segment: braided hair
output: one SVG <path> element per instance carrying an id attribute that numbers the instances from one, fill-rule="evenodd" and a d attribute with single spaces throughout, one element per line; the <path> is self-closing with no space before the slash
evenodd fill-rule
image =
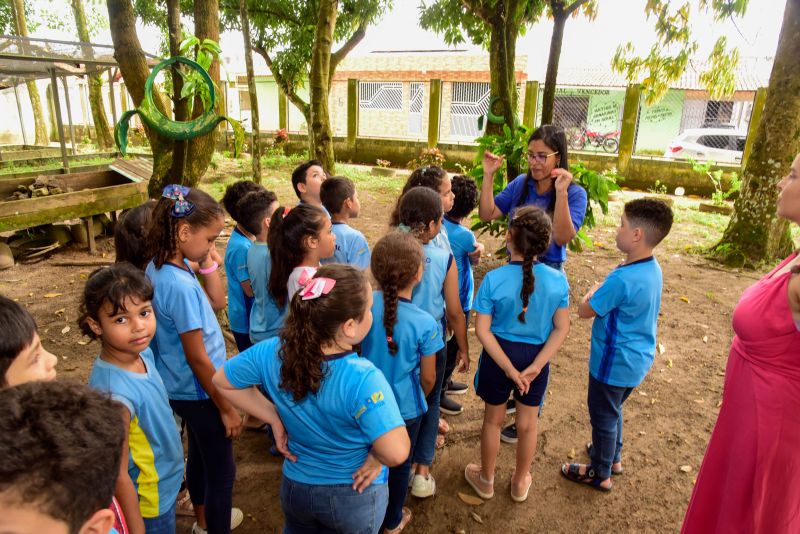
<path id="1" fill-rule="evenodd" d="M 554 152 L 558 153 L 559 159 L 558 168 L 569 170 L 568 159 L 568 148 L 565 131 L 561 128 L 553 125 L 546 124 L 541 126 L 534 131 L 528 140 L 528 144 L 536 140 L 540 140 Z M 517 200 L 516 207 L 520 207 L 524 205 L 527 199 L 528 189 L 533 177 L 529 168 L 524 181 L 523 186 L 520 190 L 520 195 Z M 556 196 L 553 188 L 553 194 L 552 194 L 546 212 L 552 216 L 555 209 Z"/>
<path id="2" fill-rule="evenodd" d="M 392 231 L 378 241 L 372 252 L 370 268 L 383 293 L 384 311 L 383 323 L 386 333 L 387 344 L 391 354 L 397 354 L 398 346 L 393 337 L 393 329 L 397 320 L 398 298 L 398 291 L 407 288 L 415 283 L 415 278 L 423 263 L 424 255 L 422 247 L 417 239 L 407 233 L 399 231 Z"/>
<path id="3" fill-rule="evenodd" d="M 522 272 L 523 276 L 523 283 L 520 295 L 522 302 L 522 310 L 518 316 L 518 320 L 522 323 L 526 322 L 525 317 L 530 297 L 534 290 L 535 284 L 533 269 L 533 264 L 536 257 L 544 253 L 549 247 L 552 224 L 549 216 L 539 208 L 532 206 L 525 206 L 516 210 L 515 214 L 509 224 L 509 236 L 513 252 L 523 256 Z"/>
<path id="4" fill-rule="evenodd" d="M 442 183 L 447 176 L 446 171 L 440 167 L 432 165 L 418 168 L 412 172 L 403 188 L 400 196 L 390 217 L 390 226 L 396 227 L 400 222 L 400 201 L 405 194 L 413 188 L 418 187 L 424 187 L 432 190 L 439 194 Z"/>

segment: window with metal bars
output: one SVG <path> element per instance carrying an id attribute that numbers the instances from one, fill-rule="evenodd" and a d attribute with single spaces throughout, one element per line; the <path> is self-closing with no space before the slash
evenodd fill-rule
<path id="1" fill-rule="evenodd" d="M 359 82 L 359 108 L 361 109 L 398 111 L 403 109 L 403 99 L 402 82 Z"/>

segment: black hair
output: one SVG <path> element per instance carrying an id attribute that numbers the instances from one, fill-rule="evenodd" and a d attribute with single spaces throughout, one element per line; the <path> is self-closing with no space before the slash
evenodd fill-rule
<path id="1" fill-rule="evenodd" d="M 157 202 L 151 199 L 143 204 L 123 213 L 114 228 L 115 262 L 129 262 L 143 271 L 152 257 L 148 254 L 147 245 L 147 236 L 152 218 L 152 214 Z"/>
<path id="2" fill-rule="evenodd" d="M 345 201 L 354 197 L 356 190 L 354 183 L 348 178 L 340 176 L 333 176 L 326 179 L 322 184 L 320 188 L 320 198 L 322 203 L 330 214 L 337 214 L 342 211 Z"/>
<path id="3" fill-rule="evenodd" d="M 12 363 L 24 349 L 31 345 L 37 330 L 35 321 L 30 313 L 23 307 L 9 298 L 0 295 L 0 323 L 3 329 L 3 333 L 0 337 L 0 387 L 7 386 L 5 375 Z"/>
<path id="4" fill-rule="evenodd" d="M 631 227 L 640 227 L 644 232 L 644 237 L 645 241 L 649 246 L 654 247 L 658 245 L 670 232 L 673 221 L 673 214 L 672 210 L 665 202 L 654 199 L 641 198 L 627 202 L 624 206 L 624 213 Z"/>
<path id="5" fill-rule="evenodd" d="M 298 187 L 299 184 L 305 184 L 307 172 L 312 166 L 316 166 L 323 167 L 320 161 L 313 159 L 299 164 L 293 171 L 291 177 L 292 186 L 299 200 L 302 197 Z"/>
<path id="6" fill-rule="evenodd" d="M 533 270 L 533 263 L 535 259 L 546 251 L 550 243 L 552 225 L 550 217 L 538 207 L 530 206 L 524 206 L 516 210 L 513 217 L 509 223 L 509 234 L 513 253 L 519 254 L 523 256 L 522 272 L 523 276 L 523 283 L 520 295 L 522 302 L 522 310 L 518 316 L 518 320 L 522 323 L 526 323 L 525 314 L 527 310 L 530 296 L 533 292 L 535 287 L 535 280 Z"/>
<path id="7" fill-rule="evenodd" d="M 301 204 L 293 208 L 279 207 L 272 215 L 268 236 L 268 245 L 270 250 L 271 268 L 268 284 L 269 291 L 279 308 L 283 308 L 287 303 L 289 297 L 287 283 L 293 269 L 300 264 L 306 252 L 305 243 L 307 237 L 317 237 L 322 230 L 327 216 L 322 209 L 308 204 Z"/>
<path id="8" fill-rule="evenodd" d="M 178 227 L 181 222 L 188 224 L 193 228 L 205 227 L 223 216 L 222 208 L 210 195 L 196 188 L 191 188 L 185 200 L 194 205 L 195 209 L 187 216 L 180 218 L 171 215 L 177 200 L 163 197 L 159 199 L 153 212 L 151 225 L 148 236 L 148 244 L 155 266 L 159 268 L 178 251 L 179 244 L 177 238 Z"/>
<path id="9" fill-rule="evenodd" d="M 456 175 L 451 178 L 452 190 L 454 194 L 454 201 L 453 206 L 447 214 L 452 219 L 459 220 L 470 214 L 478 206 L 478 189 L 476 183 L 471 177 L 464 175 Z"/>
<path id="10" fill-rule="evenodd" d="M 241 223 L 240 214 L 237 206 L 239 202 L 246 194 L 264 189 L 264 187 L 250 180 L 241 180 L 232 184 L 227 187 L 221 201 L 225 209 L 236 223 Z"/>
<path id="11" fill-rule="evenodd" d="M 414 237 L 421 240 L 427 233 L 431 222 L 437 223 L 443 215 L 441 196 L 431 189 L 424 187 L 415 187 L 403 194 L 398 203 L 398 223 L 407 226 Z M 435 236 L 426 236 L 430 238 Z"/>
<path id="12" fill-rule="evenodd" d="M 236 209 L 239 215 L 238 221 L 246 231 L 254 235 L 259 234 L 262 230 L 261 226 L 264 219 L 272 215 L 270 208 L 277 200 L 277 196 L 272 192 L 265 189 L 252 191 L 244 195 L 236 205 Z"/>
<path id="13" fill-rule="evenodd" d="M 111 317 L 121 311 L 126 312 L 125 303 L 126 299 L 132 298 L 141 303 L 153 300 L 154 288 L 143 272 L 137 269 L 129 263 L 124 262 L 100 268 L 92 272 L 87 279 L 79 309 L 78 324 L 84 334 L 96 340 L 99 336 L 92 331 L 89 325 L 89 318 L 100 323 L 100 311 L 106 301 L 112 305 Z"/>
<path id="14" fill-rule="evenodd" d="M 568 157 L 568 146 L 565 132 L 562 128 L 548 124 L 539 126 L 528 139 L 528 144 L 536 140 L 540 140 L 558 155 L 559 161 L 556 167 L 562 169 L 569 170 Z M 516 206 L 523 206 L 526 200 L 530 183 L 533 178 L 530 168 L 526 175 Z M 550 201 L 546 212 L 552 216 L 554 212 L 556 199 L 555 191 L 553 185 Z M 569 187 L 575 186 L 580 187 L 576 183 Z"/>
<path id="15" fill-rule="evenodd" d="M 446 172 L 443 168 L 433 165 L 416 168 L 412 173 L 407 180 L 404 186 L 400 196 L 390 217 L 390 226 L 397 226 L 399 223 L 399 212 L 400 200 L 403 195 L 415 187 L 425 187 L 434 191 L 439 194 L 442 183 L 447 176 Z"/>
<path id="16" fill-rule="evenodd" d="M 383 325 L 385 329 L 387 345 L 391 354 L 396 354 L 398 349 L 397 343 L 393 338 L 393 328 L 397 321 L 398 291 L 405 289 L 413 284 L 420 267 L 424 260 L 424 253 L 420 242 L 408 233 L 393 230 L 379 240 L 372 251 L 370 269 L 373 276 L 379 285 L 383 294 L 384 310 Z"/>
<path id="17" fill-rule="evenodd" d="M 120 466 L 122 446 L 125 434 L 119 405 L 108 396 L 83 385 L 64 381 L 36 381 L 0 390 L 0 499 L 6 506 L 33 507 L 56 520 L 67 523 L 70 533 L 76 533 L 97 511 L 110 507 Z"/>

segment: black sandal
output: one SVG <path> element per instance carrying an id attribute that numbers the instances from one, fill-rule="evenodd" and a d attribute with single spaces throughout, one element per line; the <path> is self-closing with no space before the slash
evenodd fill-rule
<path id="1" fill-rule="evenodd" d="M 600 484 L 605 480 L 597 479 L 595 469 L 588 465 L 587 464 L 585 473 L 581 474 L 580 469 L 583 464 L 569 463 L 571 464 L 563 464 L 561 468 L 561 473 L 564 477 L 573 482 L 579 483 L 604 492 L 610 492 L 613 486 L 605 487 Z"/>

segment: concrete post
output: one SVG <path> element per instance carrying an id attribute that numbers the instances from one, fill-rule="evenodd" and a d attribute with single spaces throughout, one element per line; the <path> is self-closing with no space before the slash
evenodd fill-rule
<path id="1" fill-rule="evenodd" d="M 539 87 L 539 81 L 527 81 L 525 91 L 523 118 L 523 125 L 530 128 L 535 128 L 535 124 L 537 112 Z"/>
<path id="2" fill-rule="evenodd" d="M 28 145 L 28 140 L 26 132 L 24 123 L 22 110 L 19 98 L 18 90 L 18 86 L 15 84 L 13 87 L 14 94 L 18 112 L 18 116 L 23 139 L 23 145 Z"/>
<path id="3" fill-rule="evenodd" d="M 359 112 L 359 98 L 358 93 L 359 81 L 356 79 L 348 79 L 347 94 L 347 144 L 354 147 L 358 134 Z"/>
<path id="4" fill-rule="evenodd" d="M 284 129 L 288 131 L 288 99 L 280 89 L 278 91 L 278 101 L 279 123 L 279 128 Z"/>
<path id="5" fill-rule="evenodd" d="M 762 87 L 757 90 L 754 101 L 747 133 L 747 137 L 742 159 L 742 169 L 743 171 L 751 153 L 756 133 L 760 122 L 766 98 L 767 88 Z"/>
<path id="6" fill-rule="evenodd" d="M 635 141 L 638 114 L 639 110 L 641 86 L 637 84 L 630 84 L 626 89 L 624 101 L 624 105 L 619 147 L 617 168 L 619 173 L 623 176 L 626 174 L 633 152 Z"/>
<path id="7" fill-rule="evenodd" d="M 441 112 L 442 80 L 438 79 L 431 79 L 429 83 L 430 87 L 428 127 L 428 147 L 432 148 L 436 147 L 439 141 L 440 130 Z"/>

